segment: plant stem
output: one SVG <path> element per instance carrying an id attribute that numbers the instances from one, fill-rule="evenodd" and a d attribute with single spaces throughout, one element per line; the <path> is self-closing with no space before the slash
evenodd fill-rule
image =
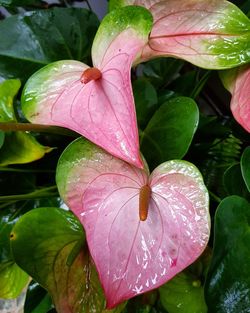
<path id="1" fill-rule="evenodd" d="M 88 7 L 91 12 L 92 10 L 92 9 L 90 5 L 88 0 L 85 0 L 85 2 L 86 2 Z"/>
<path id="2" fill-rule="evenodd" d="M 217 202 L 219 203 L 223 200 L 212 192 L 210 190 L 209 193 L 212 199 L 213 198 L 216 202 Z"/>
<path id="3" fill-rule="evenodd" d="M 4 196 L 0 196 L 0 202 L 7 201 L 17 201 L 22 200 L 35 199 L 47 197 L 57 196 L 59 194 L 55 191 L 53 192 L 49 192 L 57 189 L 57 186 L 52 186 L 44 188 L 43 188 L 39 190 L 36 190 L 32 192 L 26 194 L 14 195 Z"/>
<path id="4" fill-rule="evenodd" d="M 77 133 L 76 133 L 72 131 L 61 127 L 53 126 L 42 125 L 38 124 L 27 123 L 3 122 L 5 123 L 0 123 L 0 130 L 5 131 L 25 131 L 40 132 L 51 133 L 68 136 L 73 137 L 78 137 Z"/>
<path id="5" fill-rule="evenodd" d="M 6 167 L 0 167 L 0 172 L 9 172 L 26 173 L 53 173 L 56 171 L 54 170 L 50 170 L 44 169 L 46 170 L 32 169 L 21 169 Z"/>

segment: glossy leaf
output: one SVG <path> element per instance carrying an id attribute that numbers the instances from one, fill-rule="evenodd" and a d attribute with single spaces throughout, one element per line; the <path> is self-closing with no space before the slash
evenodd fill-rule
<path id="1" fill-rule="evenodd" d="M 16 95 L 18 92 L 21 86 L 21 84 L 20 80 L 12 79 L 10 80 L 6 80 L 1 83 L 0 84 L 0 122 L 16 121 L 14 109 L 13 104 L 13 100 Z"/>
<path id="2" fill-rule="evenodd" d="M 230 195 L 237 195 L 245 198 L 249 198 L 250 196 L 249 192 L 242 176 L 240 164 L 234 164 L 225 171 L 223 180 L 225 188 L 229 196 Z"/>
<path id="3" fill-rule="evenodd" d="M 25 80 L 38 69 L 51 62 L 64 59 L 75 59 L 85 61 L 89 60 L 91 45 L 98 26 L 98 20 L 94 13 L 84 9 L 68 8 L 55 8 L 47 10 L 39 10 L 32 12 L 28 12 L 22 15 L 14 15 L 5 19 L 0 22 L 0 76 L 7 78 L 19 77 L 20 79 Z M 52 36 L 47 34 L 54 34 Z"/>
<path id="4" fill-rule="evenodd" d="M 141 149 L 151 167 L 153 168 L 163 162 L 172 159 L 181 159 L 187 152 L 192 140 L 194 134 L 197 128 L 199 119 L 199 112 L 196 103 L 191 98 L 181 97 L 178 97 L 171 99 L 162 105 L 155 113 L 141 136 Z"/>
<path id="5" fill-rule="evenodd" d="M 6 132 L 5 135 L 5 140 L 3 145 L 0 151 L 0 166 L 4 166 L 12 164 L 20 164 L 29 163 L 39 159 L 43 157 L 47 153 L 48 153 L 54 149 L 52 148 L 40 145 L 34 137 L 28 133 L 18 132 Z"/>
<path id="6" fill-rule="evenodd" d="M 51 298 L 47 292 L 47 291 L 43 289 L 40 285 L 32 281 L 29 285 L 26 295 L 25 303 L 24 308 L 24 313 L 47 313 L 52 307 L 52 302 Z"/>
<path id="7" fill-rule="evenodd" d="M 19 164 L 28 163 L 41 158 L 47 153 L 51 151 L 52 149 L 48 147 L 45 147 L 38 143 L 32 135 L 27 132 L 6 132 L 4 135 L 4 141 L 2 147 L 0 151 L 0 166 L 4 166 L 12 164 Z M 16 120 L 13 102 L 16 95 L 22 83 L 18 80 L 13 79 L 11 80 L 6 80 L 0 83 L 0 123 L 5 122 L 16 122 Z"/>
<path id="8" fill-rule="evenodd" d="M 204 0 L 190 0 L 182 1 L 181 7 L 178 0 L 161 1 L 159 0 L 111 0 L 110 6 L 111 10 L 116 7 L 127 5 L 138 5 L 145 6 L 152 14 L 154 18 L 154 25 L 150 35 L 148 44 L 143 51 L 141 61 L 147 60 L 153 57 L 162 56 L 172 56 L 183 59 L 203 68 L 217 69 L 230 68 L 250 61 L 250 21 L 238 7 L 227 1 L 223 0 L 214 0 L 210 1 Z"/>
<path id="9" fill-rule="evenodd" d="M 203 251 L 208 241 L 210 224 L 208 209 L 208 195 L 201 176 L 197 169 L 190 163 L 183 161 L 172 161 L 164 163 L 157 167 L 150 176 L 146 169 L 139 169 L 123 161 L 112 156 L 86 140 L 80 138 L 72 143 L 64 152 L 59 161 L 56 178 L 59 191 L 66 204 L 71 208 L 84 226 L 90 251 L 95 263 L 106 295 L 108 308 L 112 308 L 121 302 L 132 297 L 158 287 L 173 277 L 196 259 Z M 145 221 L 139 219 L 139 196 L 142 187 L 147 184 L 153 192 L 149 198 L 148 215 Z"/>
<path id="10" fill-rule="evenodd" d="M 171 281 L 164 285 L 159 289 L 160 293 L 160 300 L 164 308 L 170 313 L 207 313 L 207 308 L 204 297 L 204 290 L 202 285 L 201 287 L 201 282 L 187 272 L 183 272 L 174 277 Z"/>
<path id="11" fill-rule="evenodd" d="M 135 100 L 136 110 L 137 120 L 138 124 L 141 129 L 144 129 L 148 123 L 152 115 L 158 107 L 158 103 L 157 94 L 156 90 L 150 82 L 144 79 L 137 79 L 133 84 L 133 92 Z"/>
<path id="12" fill-rule="evenodd" d="M 12 232 L 12 249 L 15 260 L 26 271 L 39 283 L 48 290 L 51 295 L 57 310 L 57 312 L 82 313 L 88 312 L 93 313 L 98 312 L 103 313 L 105 302 L 95 269 L 92 263 L 85 244 L 83 229 L 78 221 L 71 212 L 56 208 L 39 208 L 26 213 L 16 224 Z"/>
<path id="13" fill-rule="evenodd" d="M 250 147 L 247 147 L 244 151 L 241 158 L 241 167 L 242 175 L 249 192 L 250 192 Z"/>
<path id="14" fill-rule="evenodd" d="M 15 264 L 10 249 L 10 244 L 9 240 L 11 231 L 13 226 L 17 220 L 20 213 L 8 208 L 4 210 L 2 209 L 0 213 L 0 298 L 9 299 L 13 299 L 19 296 L 24 288 L 28 283 L 28 275 Z"/>
<path id="15" fill-rule="evenodd" d="M 250 204 L 244 199 L 237 196 L 232 196 L 224 199 L 218 207 L 215 219 L 215 229 L 214 250 L 211 264 L 207 275 L 205 293 L 207 303 L 209 312 L 228 313 L 248 313 L 250 305 L 250 266 L 249 268 L 250 258 L 249 244 L 250 238 Z"/>
<path id="16" fill-rule="evenodd" d="M 113 12 L 106 16 L 101 25 L 95 38 L 92 49 L 93 64 L 101 76 L 85 82 L 80 78 L 88 66 L 82 63 L 74 61 L 64 61 L 53 63 L 42 69 L 31 77 L 25 87 L 22 98 L 22 105 L 25 116 L 31 121 L 36 123 L 63 126 L 71 129 L 86 137 L 112 154 L 136 165 L 141 168 L 142 164 L 139 153 L 139 143 L 135 109 L 130 79 L 130 73 L 132 62 L 145 44 L 152 25 L 152 19 L 150 13 L 143 8 L 137 7 L 128 7 Z"/>
<path id="17" fill-rule="evenodd" d="M 221 73 L 221 77 L 225 87 L 231 92 L 232 96 L 230 107 L 234 117 L 239 124 L 247 131 L 250 132 L 250 66 L 247 65 L 242 67 L 223 72 Z"/>

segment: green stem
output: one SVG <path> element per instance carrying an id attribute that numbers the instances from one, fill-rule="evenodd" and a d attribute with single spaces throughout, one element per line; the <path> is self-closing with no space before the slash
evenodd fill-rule
<path id="1" fill-rule="evenodd" d="M 213 198 L 216 202 L 217 202 L 219 203 L 223 200 L 212 192 L 210 190 L 209 193 L 212 199 Z"/>
<path id="2" fill-rule="evenodd" d="M 23 200 L 34 199 L 50 197 L 56 196 L 59 194 L 56 192 L 50 192 L 57 189 L 57 186 L 51 186 L 49 187 L 40 189 L 26 194 L 14 195 L 4 196 L 0 196 L 0 202 L 7 201 L 16 201 Z"/>
<path id="3" fill-rule="evenodd" d="M 6 167 L 0 167 L 0 172 L 9 172 L 26 173 L 53 173 L 56 171 L 54 170 L 50 170 L 44 169 L 46 170 L 30 169 L 21 169 Z"/>
<path id="4" fill-rule="evenodd" d="M 17 202 L 17 200 L 13 200 L 15 201 L 9 201 L 11 202 L 4 203 L 0 205 L 0 209 L 2 209 L 8 206 Z"/>
<path id="5" fill-rule="evenodd" d="M 27 123 L 3 122 L 5 123 L 0 122 L 0 130 L 5 131 L 23 131 L 40 132 L 51 133 L 55 134 L 68 136 L 73 137 L 78 137 L 77 133 L 74 132 L 64 128 L 55 126 L 50 126 L 37 124 Z"/>

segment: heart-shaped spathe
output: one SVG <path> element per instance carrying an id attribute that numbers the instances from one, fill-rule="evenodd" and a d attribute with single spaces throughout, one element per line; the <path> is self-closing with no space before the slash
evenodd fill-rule
<path id="1" fill-rule="evenodd" d="M 111 10 L 121 6 L 132 5 L 144 6 L 152 13 L 154 20 L 153 27 L 149 37 L 148 43 L 143 50 L 141 60 L 143 62 L 152 58 L 163 56 L 172 56 L 185 60 L 203 68 L 216 69 L 220 69 L 229 68 L 250 62 L 249 49 L 250 51 L 250 20 L 237 6 L 230 2 L 225 0 L 185 0 L 181 2 L 181 6 L 179 0 L 170 0 L 166 1 L 158 0 L 110 0 L 109 5 Z"/>
<path id="2" fill-rule="evenodd" d="M 184 161 L 168 161 L 157 167 L 151 174 L 112 156 L 93 144 L 83 139 L 78 139 L 65 150 L 60 159 L 57 170 L 57 184 L 62 198 L 79 219 L 85 228 L 88 245 L 98 271 L 101 282 L 106 296 L 108 308 L 112 308 L 121 302 L 134 296 L 158 287 L 166 282 L 193 262 L 202 253 L 208 242 L 210 230 L 210 220 L 208 206 L 208 194 L 200 173 L 194 165 Z M 141 192 L 145 185 L 152 190 L 148 206 L 148 214 L 146 220 L 142 221 L 139 214 L 139 199 Z"/>
<path id="3" fill-rule="evenodd" d="M 149 11 L 141 7 L 127 7 L 110 13 L 103 20 L 96 35 L 92 48 L 93 69 L 80 62 L 69 60 L 51 63 L 34 74 L 28 81 L 24 89 L 22 97 L 22 109 L 27 119 L 34 123 L 61 126 L 74 130 L 117 157 L 122 159 L 139 167 L 143 166 L 140 156 L 137 123 L 130 76 L 131 67 L 134 60 L 140 56 L 140 52 L 147 41 L 152 24 L 152 17 Z"/>

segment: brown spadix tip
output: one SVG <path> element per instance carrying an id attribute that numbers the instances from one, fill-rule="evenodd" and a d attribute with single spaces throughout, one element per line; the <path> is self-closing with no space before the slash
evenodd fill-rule
<path id="1" fill-rule="evenodd" d="M 147 185 L 145 185 L 141 187 L 139 195 L 139 217 L 141 221 L 145 221 L 147 219 L 148 213 L 148 209 L 149 203 L 151 196 L 151 188 Z"/>
<path id="2" fill-rule="evenodd" d="M 101 78 L 102 76 L 102 74 L 100 70 L 94 67 L 90 68 L 89 68 L 85 70 L 84 70 L 81 76 L 81 83 L 87 84 L 89 82 L 93 80 L 97 80 Z"/>

